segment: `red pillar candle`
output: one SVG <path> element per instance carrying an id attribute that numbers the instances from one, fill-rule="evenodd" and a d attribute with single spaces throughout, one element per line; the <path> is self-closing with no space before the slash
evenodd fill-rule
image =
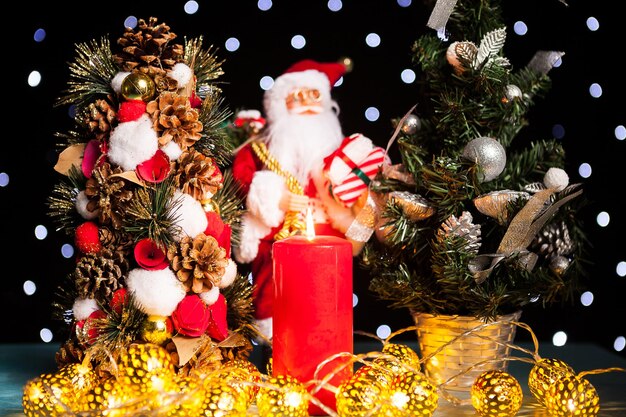
<path id="1" fill-rule="evenodd" d="M 334 236 L 317 236 L 310 238 L 303 236 L 293 236 L 273 243 L 274 310 L 273 315 L 273 346 L 272 369 L 274 375 L 291 375 L 303 383 L 313 380 L 317 366 L 337 353 L 353 353 L 353 332 L 352 245 L 345 239 Z M 334 393 L 324 388 L 313 395 L 325 405 L 336 411 Z M 320 379 L 336 370 L 339 365 L 350 363 L 345 356 L 326 364 L 316 376 Z M 348 364 L 328 382 L 336 387 L 352 375 L 353 367 Z M 320 408 L 311 403 L 309 407 L 309 415 L 327 415 Z"/>

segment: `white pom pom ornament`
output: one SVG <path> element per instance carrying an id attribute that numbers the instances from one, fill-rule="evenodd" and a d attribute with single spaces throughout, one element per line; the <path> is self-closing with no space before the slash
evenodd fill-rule
<path id="1" fill-rule="evenodd" d="M 84 191 L 80 191 L 77 195 L 75 204 L 77 212 L 86 220 L 91 220 L 99 216 L 99 210 L 97 209 L 93 211 L 90 211 L 86 208 L 89 202 L 89 198 L 87 196 Z"/>
<path id="2" fill-rule="evenodd" d="M 186 295 L 186 291 L 184 286 L 177 278 L 174 272 L 168 268 L 161 270 L 146 270 L 139 268 L 135 268 L 129 272 L 126 282 L 130 294 L 134 296 L 141 310 L 145 313 L 151 315 L 169 316 L 176 308 L 178 304 Z"/>
<path id="3" fill-rule="evenodd" d="M 180 241 L 183 237 L 188 236 L 192 238 L 205 231 L 208 225 L 207 216 L 201 203 L 189 194 L 184 193 L 177 189 L 173 196 L 173 200 L 177 205 L 173 211 L 173 215 L 176 220 L 175 225 L 180 228 L 180 232 L 174 236 L 175 240 Z"/>
<path id="4" fill-rule="evenodd" d="M 91 314 L 100 309 L 95 299 L 83 298 L 77 298 L 74 303 L 72 309 L 73 314 L 76 320 L 80 321 L 88 318 Z"/>
<path id="5" fill-rule="evenodd" d="M 544 177 L 544 185 L 548 188 L 553 188 L 557 190 L 557 191 L 561 191 L 567 187 L 569 183 L 569 178 L 566 172 L 562 169 L 553 167 L 554 168 L 549 168 Z"/>

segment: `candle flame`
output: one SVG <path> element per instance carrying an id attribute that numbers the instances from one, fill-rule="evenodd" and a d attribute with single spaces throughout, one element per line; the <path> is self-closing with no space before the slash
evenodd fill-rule
<path id="1" fill-rule="evenodd" d="M 312 212 L 310 207 L 308 207 L 306 213 L 306 226 L 305 233 L 308 240 L 312 240 L 315 236 L 315 231 L 313 217 Z"/>

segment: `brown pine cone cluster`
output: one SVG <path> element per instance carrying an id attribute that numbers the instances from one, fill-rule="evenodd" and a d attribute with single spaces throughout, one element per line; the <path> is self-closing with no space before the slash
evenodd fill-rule
<path id="1" fill-rule="evenodd" d="M 214 237 L 200 234 L 194 238 L 187 236 L 182 239 L 178 245 L 172 245 L 168 251 L 167 255 L 173 269 L 179 281 L 183 283 L 187 291 L 192 291 L 199 294 L 208 291 L 215 285 L 219 285 L 228 263 L 225 249 L 220 246 Z"/>
<path id="2" fill-rule="evenodd" d="M 104 225 L 99 226 L 99 241 L 103 247 L 115 252 L 123 253 L 129 255 L 134 246 L 133 236 L 121 229 L 114 229 Z"/>
<path id="3" fill-rule="evenodd" d="M 163 146 L 174 140 L 181 148 L 184 151 L 193 146 L 201 137 L 203 126 L 199 119 L 199 114 L 197 110 L 191 107 L 188 97 L 171 92 L 164 92 L 155 100 L 150 101 L 147 105 L 146 111 L 152 118 L 154 129 L 159 136 L 159 145 Z"/>
<path id="4" fill-rule="evenodd" d="M 83 113 L 77 117 L 78 123 L 85 127 L 90 134 L 96 139 L 102 142 L 107 139 L 112 128 L 117 119 L 117 113 L 110 100 L 98 99 L 88 105 Z"/>
<path id="5" fill-rule="evenodd" d="M 131 72 L 136 69 L 154 77 L 158 75 L 165 76 L 166 70 L 172 68 L 177 62 L 181 62 L 184 57 L 184 50 L 183 45 L 172 42 L 178 36 L 171 31 L 169 26 L 164 23 L 158 23 L 157 18 L 151 16 L 147 22 L 143 19 L 139 19 L 136 28 L 126 28 L 125 32 L 117 42 L 122 48 L 122 52 L 114 55 L 115 62 L 125 71 Z"/>
<path id="6" fill-rule="evenodd" d="M 123 208 L 132 198 L 133 194 L 131 190 L 127 188 L 125 180 L 121 177 L 113 175 L 122 173 L 123 169 L 119 167 L 112 168 L 109 162 L 105 162 L 94 169 L 92 177 L 87 180 L 86 184 L 85 193 L 89 200 L 86 208 L 91 212 L 98 211 L 99 222 L 104 225 L 112 225 L 114 229 L 118 229 L 122 228 Z"/>
<path id="7" fill-rule="evenodd" d="M 173 175 L 177 185 L 183 192 L 192 196 L 199 201 L 211 198 L 223 185 L 223 177 L 221 172 L 215 163 L 212 158 L 208 157 L 194 149 L 191 149 L 182 153 L 177 162 Z"/>
<path id="8" fill-rule="evenodd" d="M 110 300 L 113 293 L 124 285 L 124 277 L 129 268 L 129 263 L 124 253 L 111 251 L 103 247 L 101 251 L 95 254 L 85 254 L 77 263 L 73 277 L 76 289 L 80 297 L 85 298 L 89 298 L 102 301 Z"/>

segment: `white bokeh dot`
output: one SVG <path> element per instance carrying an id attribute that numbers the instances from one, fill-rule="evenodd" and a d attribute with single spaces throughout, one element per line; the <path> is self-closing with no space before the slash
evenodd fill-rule
<path id="1" fill-rule="evenodd" d="M 589 291 L 586 291 L 580 295 L 580 301 L 582 305 L 587 307 L 591 305 L 594 301 L 594 297 L 593 293 Z"/>
<path id="2" fill-rule="evenodd" d="M 526 35 L 528 31 L 528 28 L 525 22 L 522 21 L 518 21 L 514 23 L 513 27 L 514 33 L 521 36 Z"/>
<path id="3" fill-rule="evenodd" d="M 599 21 L 594 17 L 592 16 L 588 18 L 587 17 L 586 24 L 589 30 L 593 31 L 597 31 L 599 28 Z"/>
<path id="4" fill-rule="evenodd" d="M 368 121 L 373 122 L 378 120 L 380 116 L 380 114 L 379 110 L 375 107 L 368 107 L 365 111 L 365 117 Z"/>
<path id="5" fill-rule="evenodd" d="M 404 69 L 401 73 L 401 79 L 404 83 L 409 84 L 413 83 L 416 79 L 416 75 L 414 71 L 411 69 Z"/>
<path id="6" fill-rule="evenodd" d="M 61 248 L 61 253 L 64 258 L 68 259 L 74 256 L 74 253 L 75 251 L 73 246 L 69 244 L 63 244 Z"/>
<path id="7" fill-rule="evenodd" d="M 385 339 L 391 334 L 391 330 L 390 326 L 386 325 L 380 325 L 376 330 L 376 334 L 379 338 L 384 339 Z"/>
<path id="8" fill-rule="evenodd" d="M 259 84 L 262 89 L 264 90 L 268 90 L 272 87 L 274 83 L 274 79 L 272 77 L 268 76 L 263 76 L 260 80 Z"/>
<path id="9" fill-rule="evenodd" d="M 411 5 L 412 1 L 413 0 L 397 0 L 397 4 L 401 7 L 409 7 Z"/>
<path id="10" fill-rule="evenodd" d="M 8 174 L 4 172 L 0 172 L 0 187 L 6 187 L 9 183 L 10 182 L 10 178 Z"/>
<path id="11" fill-rule="evenodd" d="M 37 71 L 33 71 L 29 74 L 28 78 L 28 82 L 29 86 L 34 87 L 38 86 L 40 83 L 42 78 L 41 74 Z"/>
<path id="12" fill-rule="evenodd" d="M 29 280 L 28 280 L 23 283 L 23 289 L 25 294 L 31 296 L 29 295 L 33 295 L 36 291 L 36 285 L 33 281 Z"/>
<path id="13" fill-rule="evenodd" d="M 225 42 L 225 47 L 227 51 L 232 52 L 233 52 L 239 49 L 240 45 L 240 41 L 237 38 L 233 37 L 229 37 Z"/>
<path id="14" fill-rule="evenodd" d="M 184 7 L 184 11 L 188 14 L 194 14 L 198 11 L 199 7 L 199 6 L 198 2 L 194 0 L 190 0 L 185 3 Z"/>
<path id="15" fill-rule="evenodd" d="M 616 272 L 618 276 L 622 277 L 626 276 L 626 261 L 621 261 L 617 264 L 616 268 Z"/>
<path id="16" fill-rule="evenodd" d="M 35 233 L 35 237 L 39 240 L 42 240 L 46 238 L 48 234 L 48 231 L 46 227 L 42 225 L 36 225 L 34 233 Z"/>
<path id="17" fill-rule="evenodd" d="M 592 97 L 597 98 L 601 97 L 602 95 L 602 87 L 597 83 L 592 83 L 589 88 L 589 93 Z"/>
<path id="18" fill-rule="evenodd" d="M 343 6 L 343 5 L 341 0 L 330 0 L 327 2 L 327 6 L 330 11 L 336 12 L 341 10 Z"/>
<path id="19" fill-rule="evenodd" d="M 291 46 L 295 49 L 302 49 L 306 44 L 306 39 L 301 35 L 296 35 L 292 37 L 291 42 Z"/>
<path id="20" fill-rule="evenodd" d="M 124 27 L 129 28 L 135 28 L 137 25 L 138 21 L 136 17 L 131 15 L 132 16 L 128 16 L 124 21 Z"/>
<path id="21" fill-rule="evenodd" d="M 565 135 L 565 129 L 563 125 L 559 124 L 555 124 L 552 128 L 552 135 L 557 139 L 562 139 Z"/>
<path id="22" fill-rule="evenodd" d="M 359 301 L 358 295 L 353 293 L 353 308 L 357 306 Z"/>
<path id="23" fill-rule="evenodd" d="M 342 75 L 335 83 L 333 86 L 334 87 L 338 87 L 342 85 L 344 80 L 344 78 Z"/>
<path id="24" fill-rule="evenodd" d="M 596 218 L 597 224 L 602 227 L 607 227 L 610 222 L 610 216 L 607 212 L 603 211 L 598 214 Z"/>
<path id="25" fill-rule="evenodd" d="M 567 335 L 564 331 L 559 331 L 554 334 L 552 338 L 552 342 L 554 346 L 563 346 L 566 344 L 567 340 Z"/>
<path id="26" fill-rule="evenodd" d="M 365 40 L 366 44 L 370 47 L 377 47 L 381 44 L 381 39 L 379 35 L 375 33 L 369 33 L 368 35 L 367 33 Z"/>
<path id="27" fill-rule="evenodd" d="M 257 5 L 258 9 L 262 11 L 268 11 L 272 6 L 273 5 L 271 0 L 258 0 Z"/>
<path id="28" fill-rule="evenodd" d="M 588 163 L 582 163 L 579 167 L 578 171 L 580 176 L 583 178 L 588 178 L 590 177 L 592 173 L 592 169 L 590 164 Z"/>
<path id="29" fill-rule="evenodd" d="M 33 39 L 37 42 L 41 42 L 45 39 L 46 35 L 46 31 L 42 28 L 40 28 L 36 30 L 33 36 Z"/>
<path id="30" fill-rule="evenodd" d="M 40 337 L 43 342 L 47 343 L 51 342 L 53 338 L 53 334 L 51 330 L 46 328 L 42 328 L 40 331 Z"/>

